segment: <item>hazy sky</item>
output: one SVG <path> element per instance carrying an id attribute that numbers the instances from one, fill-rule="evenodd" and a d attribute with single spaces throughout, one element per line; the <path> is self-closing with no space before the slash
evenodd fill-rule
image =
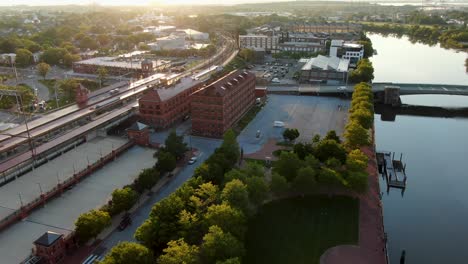
<path id="1" fill-rule="evenodd" d="M 145 5 L 156 2 L 164 4 L 233 4 L 242 3 L 263 2 L 267 2 L 286 1 L 284 0 L 221 0 L 223 1 L 217 0 L 94 0 L 96 1 L 88 0 L 0 0 L 0 5 L 4 6 L 17 5 L 54 5 L 77 4 L 88 4 L 94 2 L 104 5 Z"/>

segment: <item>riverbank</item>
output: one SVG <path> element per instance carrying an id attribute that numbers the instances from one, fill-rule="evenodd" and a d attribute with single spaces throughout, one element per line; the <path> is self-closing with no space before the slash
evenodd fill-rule
<path id="1" fill-rule="evenodd" d="M 383 211 L 380 196 L 379 176 L 376 158 L 375 135 L 373 128 L 372 137 L 372 142 L 371 146 L 364 147 L 360 149 L 368 156 L 368 191 L 361 195 L 356 195 L 359 199 L 359 241 L 358 246 L 352 245 L 343 245 L 331 248 L 324 253 L 320 260 L 320 264 L 336 264 L 349 263 L 372 264 L 388 264 L 385 234 L 383 220 Z"/>

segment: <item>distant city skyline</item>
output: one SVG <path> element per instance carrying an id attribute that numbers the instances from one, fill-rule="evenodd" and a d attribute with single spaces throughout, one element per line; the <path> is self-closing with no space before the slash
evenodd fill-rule
<path id="1" fill-rule="evenodd" d="M 0 0 L 0 6 L 13 6 L 18 5 L 41 6 L 68 5 L 72 4 L 83 5 L 88 5 L 94 3 L 101 5 L 112 6 L 143 6 L 151 4 L 156 4 L 175 5 L 179 4 L 190 5 L 231 5 L 245 3 L 259 3 L 278 2 L 297 1 L 295 0 L 226 0 L 222 1 L 216 0 L 148 0 L 16 0 L 12 1 L 8 0 Z M 367 2 L 388 2 L 409 3 L 422 2 L 419 0 L 379 0 L 367 0 Z M 366 2 L 366 0 L 321 0 L 324 1 L 343 1 L 347 2 L 352 1 L 362 1 Z M 465 2 L 462 0 L 449 0 L 446 2 Z M 428 0 L 432 2 L 439 0 Z"/>

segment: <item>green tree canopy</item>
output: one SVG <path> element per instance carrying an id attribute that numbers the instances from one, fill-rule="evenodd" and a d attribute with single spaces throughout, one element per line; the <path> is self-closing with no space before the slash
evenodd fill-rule
<path id="1" fill-rule="evenodd" d="M 223 231 L 228 232 L 235 236 L 241 240 L 243 239 L 246 229 L 246 218 L 244 214 L 239 210 L 230 206 L 230 205 L 226 203 L 216 204 L 210 206 L 207 211 L 205 215 L 205 223 L 208 227 L 215 225 L 222 229 Z"/>
<path id="2" fill-rule="evenodd" d="M 358 63 L 356 69 L 352 71 L 349 78 L 351 82 L 357 83 L 362 82 L 369 82 L 373 80 L 374 78 L 374 69 L 371 62 L 367 59 L 361 59 Z"/>
<path id="3" fill-rule="evenodd" d="M 117 214 L 124 211 L 127 211 L 134 205 L 138 198 L 138 194 L 132 189 L 130 187 L 126 187 L 122 189 L 115 189 L 112 194 L 112 212 L 113 214 Z"/>
<path id="4" fill-rule="evenodd" d="M 158 181 L 160 177 L 160 175 L 159 171 L 154 168 L 147 168 L 140 172 L 140 173 L 137 179 L 136 178 L 135 186 L 138 191 L 142 192 L 143 190 L 152 188 Z"/>
<path id="5" fill-rule="evenodd" d="M 42 62 L 40 63 L 36 66 L 36 67 L 38 74 L 43 77 L 44 80 L 46 76 L 50 69 L 50 65 L 46 63 Z"/>
<path id="6" fill-rule="evenodd" d="M 297 176 L 297 172 L 303 165 L 303 161 L 301 161 L 295 153 L 289 152 L 285 152 L 283 151 L 274 166 L 273 171 L 286 178 L 289 182 L 293 181 L 296 176 Z"/>
<path id="7" fill-rule="evenodd" d="M 286 178 L 276 173 L 273 173 L 272 178 L 270 185 L 270 188 L 272 192 L 276 195 L 281 195 L 287 192 L 289 188 Z"/>
<path id="8" fill-rule="evenodd" d="M 158 154 L 158 160 L 156 164 L 156 168 L 160 171 L 164 173 L 167 172 L 169 172 L 175 169 L 176 165 L 176 160 L 175 156 L 171 153 L 167 151 L 163 150 L 160 150 Z"/>
<path id="9" fill-rule="evenodd" d="M 346 145 L 348 149 L 352 149 L 353 150 L 361 147 L 362 146 L 366 146 L 370 144 L 369 134 L 367 130 L 360 125 L 357 121 L 351 120 L 346 126 L 345 133 L 344 131 L 345 145 Z"/>
<path id="10" fill-rule="evenodd" d="M 269 192 L 269 187 L 265 181 L 264 178 L 258 177 L 250 177 L 248 178 L 247 179 L 247 188 L 250 202 L 255 205 L 257 206 L 261 204 L 268 196 Z"/>
<path id="11" fill-rule="evenodd" d="M 366 169 L 368 165 L 368 158 L 361 150 L 357 149 L 351 151 L 348 155 L 346 163 L 346 166 L 349 171 L 360 172 L 364 172 Z"/>
<path id="12" fill-rule="evenodd" d="M 165 145 L 164 150 L 170 153 L 177 159 L 178 159 L 182 158 L 187 150 L 187 145 L 188 144 L 184 143 L 183 136 L 179 136 L 177 135 L 175 130 L 172 130 L 165 141 Z"/>
<path id="13" fill-rule="evenodd" d="M 199 252 L 199 248 L 195 245 L 190 245 L 186 243 L 183 239 L 178 239 L 180 240 L 170 241 L 167 247 L 163 250 L 163 254 L 157 259 L 157 264 L 195 264 L 200 263 L 198 256 Z"/>
<path id="14" fill-rule="evenodd" d="M 316 170 L 310 167 L 304 167 L 300 169 L 299 168 L 298 175 L 294 180 L 292 183 L 292 188 L 296 191 L 302 193 L 308 193 L 314 190 L 317 186 L 317 179 L 316 181 L 317 172 Z"/>
<path id="15" fill-rule="evenodd" d="M 149 249 L 144 246 L 137 243 L 131 242 L 121 242 L 112 248 L 109 254 L 107 254 L 103 261 L 99 262 L 99 264 L 126 264 L 130 263 L 135 264 L 153 264 L 153 254 Z"/>
<path id="16" fill-rule="evenodd" d="M 350 119 L 357 121 L 362 127 L 366 129 L 370 129 L 373 125 L 374 121 L 374 117 L 372 112 L 368 110 L 364 109 L 357 109 L 352 112 L 350 116 Z"/>
<path id="17" fill-rule="evenodd" d="M 368 187 L 368 174 L 364 172 L 360 171 L 349 171 L 346 179 L 348 183 L 348 187 L 357 192 L 362 193 L 366 191 Z"/>
<path id="18" fill-rule="evenodd" d="M 237 179 L 234 179 L 226 184 L 224 188 L 221 193 L 221 200 L 227 203 L 233 207 L 238 209 L 243 212 L 247 212 L 249 203 L 247 186 L 241 181 Z"/>
<path id="19" fill-rule="evenodd" d="M 337 135 L 335 130 L 330 130 L 330 132 L 329 130 L 324 138 L 326 140 L 334 140 L 338 143 L 341 144 L 341 140 Z"/>
<path id="20" fill-rule="evenodd" d="M 15 62 L 21 66 L 26 66 L 30 65 L 33 61 L 33 55 L 29 50 L 20 48 L 16 50 L 16 55 Z"/>
<path id="21" fill-rule="evenodd" d="M 298 129 L 294 128 L 286 128 L 283 133 L 283 138 L 287 140 L 292 141 L 299 137 L 300 133 L 299 133 Z"/>
<path id="22" fill-rule="evenodd" d="M 97 210 L 92 210 L 79 216 L 75 223 L 75 235 L 82 244 L 92 238 L 96 237 L 104 228 L 108 227 L 111 223 L 111 219 L 109 213 L 103 211 Z"/>
<path id="23" fill-rule="evenodd" d="M 326 139 L 322 139 L 317 145 L 315 149 L 315 155 L 321 162 L 325 162 L 327 160 L 331 158 L 335 158 L 339 160 L 342 164 L 344 164 L 346 160 L 346 151 L 341 144 L 338 143 L 334 140 Z"/>
<path id="24" fill-rule="evenodd" d="M 239 145 L 236 139 L 236 135 L 232 129 L 228 129 L 223 136 L 223 142 L 219 149 L 224 154 L 226 159 L 233 165 L 237 163 L 240 157 L 240 150 Z"/>
<path id="25" fill-rule="evenodd" d="M 203 241 L 200 248 L 200 253 L 202 260 L 203 264 L 214 264 L 218 261 L 224 261 L 228 259 L 237 257 L 241 257 L 245 254 L 245 250 L 243 244 L 228 232 L 223 232 L 223 230 L 216 226 L 211 226 L 207 234 L 203 237 Z"/>

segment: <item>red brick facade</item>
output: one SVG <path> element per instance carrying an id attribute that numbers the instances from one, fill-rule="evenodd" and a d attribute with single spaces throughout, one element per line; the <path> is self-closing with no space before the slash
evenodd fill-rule
<path id="1" fill-rule="evenodd" d="M 166 128 L 178 121 L 182 121 L 184 117 L 190 114 L 190 95 L 202 87 L 204 83 L 197 81 L 195 81 L 189 77 L 183 79 L 178 83 L 173 86 L 160 88 L 154 88 L 145 93 L 139 101 L 139 112 L 142 120 L 147 124 L 155 128 Z"/>
<path id="2" fill-rule="evenodd" d="M 192 121 L 192 133 L 196 135 L 212 137 L 220 137 L 237 121 L 244 115 L 255 102 L 255 75 L 246 71 L 238 70 L 230 73 L 222 78 L 198 91 L 192 95 L 191 111 Z"/>

